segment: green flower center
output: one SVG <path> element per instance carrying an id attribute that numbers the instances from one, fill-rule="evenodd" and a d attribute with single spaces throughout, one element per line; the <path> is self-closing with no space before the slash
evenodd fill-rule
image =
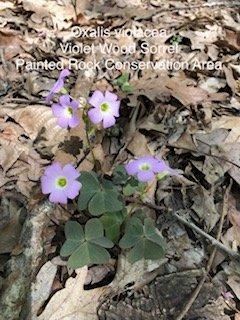
<path id="1" fill-rule="evenodd" d="M 62 188 L 63 186 L 64 188 L 67 184 L 67 179 L 65 177 L 61 177 L 57 179 L 57 185 Z"/>
<path id="2" fill-rule="evenodd" d="M 68 106 L 66 110 L 67 110 L 67 115 L 70 117 L 72 117 L 73 113 L 73 111 L 72 107 Z"/>
<path id="3" fill-rule="evenodd" d="M 140 169 L 144 171 L 146 171 L 150 170 L 151 166 L 147 163 L 143 163 L 145 164 L 141 164 Z"/>
<path id="4" fill-rule="evenodd" d="M 107 103 L 102 103 L 101 106 L 101 111 L 105 112 L 109 110 L 109 104 Z"/>

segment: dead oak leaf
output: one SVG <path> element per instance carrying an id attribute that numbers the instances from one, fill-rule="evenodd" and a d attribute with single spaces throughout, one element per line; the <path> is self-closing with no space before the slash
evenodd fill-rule
<path id="1" fill-rule="evenodd" d="M 93 320 L 98 319 L 96 311 L 99 304 L 99 300 L 101 296 L 105 290 L 104 287 L 91 290 L 84 290 L 84 285 L 85 279 L 87 275 L 87 267 L 83 267 L 83 268 L 76 270 L 77 276 L 74 278 L 70 278 L 67 280 L 65 288 L 57 292 L 52 298 L 46 307 L 44 311 L 37 319 L 40 320 L 62 320 L 60 319 L 69 320 L 77 319 L 86 320 Z"/>
<path id="2" fill-rule="evenodd" d="M 131 288 L 139 288 L 153 280 L 157 274 L 159 266 L 167 261 L 164 259 L 152 261 L 151 260 L 145 261 L 143 259 L 135 263 L 131 264 L 124 255 L 120 255 L 118 262 L 117 273 L 112 283 L 107 286 L 89 290 L 84 290 L 84 285 L 87 275 L 87 267 L 76 270 L 77 276 L 74 278 L 70 278 L 67 280 L 65 288 L 55 293 L 49 302 L 41 315 L 36 318 L 39 320 L 91 320 L 98 320 L 97 310 L 103 300 L 105 300 L 108 296 L 120 294 L 131 283 Z"/>
<path id="3" fill-rule="evenodd" d="M 203 89 L 199 87 L 189 86 L 183 82 L 180 82 L 179 79 L 175 78 L 167 78 L 165 83 L 166 89 L 167 87 L 170 91 L 171 95 L 177 99 L 184 105 L 196 104 L 205 102 L 216 101 L 220 101 L 225 100 L 228 95 L 227 93 L 210 93 Z"/>
<path id="4" fill-rule="evenodd" d="M 163 101 L 171 96 L 172 96 L 181 102 L 185 106 L 193 104 L 193 105 L 200 104 L 205 102 L 218 101 L 225 101 L 228 95 L 227 93 L 212 93 L 205 90 L 200 87 L 196 87 L 187 84 L 187 79 L 184 81 L 176 77 L 169 78 L 167 75 L 151 79 L 140 78 L 130 83 L 134 86 L 134 88 L 138 91 L 140 95 L 146 95 L 149 99 L 153 100 L 157 98 Z"/>

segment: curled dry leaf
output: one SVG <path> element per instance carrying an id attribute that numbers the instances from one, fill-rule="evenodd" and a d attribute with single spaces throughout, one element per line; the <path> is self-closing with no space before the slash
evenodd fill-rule
<path id="1" fill-rule="evenodd" d="M 183 105 L 196 104 L 211 101 L 220 101 L 225 100 L 228 95 L 229 94 L 223 93 L 210 93 L 203 89 L 199 87 L 188 86 L 188 85 L 183 82 L 181 82 L 177 79 L 172 78 L 168 78 L 167 80 L 166 78 L 166 87 L 170 89 L 170 91 L 171 95 L 180 101 Z"/>

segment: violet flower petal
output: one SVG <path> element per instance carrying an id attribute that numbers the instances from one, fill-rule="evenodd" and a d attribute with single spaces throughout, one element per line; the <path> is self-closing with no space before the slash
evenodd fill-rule
<path id="1" fill-rule="evenodd" d="M 59 100 L 61 105 L 64 106 L 70 106 L 70 96 L 68 95 L 64 95 L 60 96 Z"/>
<path id="2" fill-rule="evenodd" d="M 41 178 L 41 182 L 42 192 L 45 194 L 50 194 L 49 199 L 52 202 L 56 203 L 60 203 L 67 204 L 67 198 L 73 199 L 77 196 L 82 186 L 80 182 L 76 180 L 81 174 L 70 164 L 65 165 L 63 169 L 59 163 L 53 163 L 52 165 L 46 168 L 44 174 Z"/>
<path id="3" fill-rule="evenodd" d="M 96 90 L 88 100 L 88 103 L 95 107 L 99 107 L 100 105 L 104 100 L 104 96 L 102 92 L 98 90 Z"/>
<path id="4" fill-rule="evenodd" d="M 98 124 L 99 123 L 103 120 L 103 116 L 101 112 L 98 108 L 93 108 L 88 111 L 88 115 L 90 119 L 94 124 Z"/>
<path id="5" fill-rule="evenodd" d="M 80 189 L 81 189 L 82 185 L 79 181 L 73 181 L 67 188 L 66 186 L 65 192 L 66 196 L 70 199 L 74 199 L 79 193 Z"/>
<path id="6" fill-rule="evenodd" d="M 110 102 L 116 101 L 118 98 L 119 97 L 115 94 L 110 92 L 111 91 L 106 91 L 105 94 L 105 99 Z"/>
<path id="7" fill-rule="evenodd" d="M 60 117 L 57 119 L 57 123 L 60 127 L 65 128 L 67 128 L 69 124 L 69 119 L 68 118 Z"/>
<path id="8" fill-rule="evenodd" d="M 73 117 L 69 119 L 68 124 L 70 128 L 74 128 L 78 126 L 80 123 L 80 121 L 78 117 L 77 116 L 73 116 Z"/>
<path id="9" fill-rule="evenodd" d="M 115 117 L 119 117 L 119 111 L 120 105 L 120 101 L 113 101 L 115 102 L 111 102 L 111 112 Z"/>
<path id="10" fill-rule="evenodd" d="M 55 190 L 53 191 L 52 191 L 49 197 L 49 200 L 54 203 L 68 204 L 67 203 L 67 196 L 64 192 L 64 191 L 60 190 L 62 191 Z"/>
<path id="11" fill-rule="evenodd" d="M 103 126 L 104 128 L 108 128 L 112 126 L 116 123 L 115 117 L 111 114 L 110 113 L 103 116 Z"/>
<path id="12" fill-rule="evenodd" d="M 146 182 L 152 180 L 154 177 L 154 173 L 151 171 L 139 171 L 137 175 L 139 181 L 144 182 Z"/>

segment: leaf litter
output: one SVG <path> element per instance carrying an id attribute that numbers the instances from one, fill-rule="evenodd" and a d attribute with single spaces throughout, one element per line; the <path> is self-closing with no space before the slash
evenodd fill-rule
<path id="1" fill-rule="evenodd" d="M 239 115 L 239 12 L 227 2 L 222 6 L 210 6 L 210 1 L 192 1 L 191 5 L 178 1 L 110 1 L 106 3 L 99 1 L 42 1 L 20 1 L 18 5 L 8 0 L 0 5 L 1 28 L 0 33 L 1 58 L 0 75 L 0 96 L 1 100 L 0 121 L 0 191 L 1 195 L 0 246 L 2 301 L 4 319 L 26 318 L 31 308 L 31 319 L 87 319 L 176 319 L 191 298 L 193 290 L 197 285 L 211 253 L 209 243 L 189 227 L 174 219 L 170 209 L 177 212 L 212 236 L 216 236 L 221 217 L 221 209 L 225 187 L 233 181 L 228 203 L 228 211 L 224 219 L 221 242 L 226 247 L 237 252 L 240 246 L 239 231 L 240 146 Z M 140 261 L 130 265 L 125 256 L 120 255 L 119 259 L 112 258 L 110 265 L 84 267 L 73 272 L 63 261 L 56 267 L 52 259 L 60 254 L 60 245 L 63 241 L 63 224 L 71 218 L 81 221 L 82 217 L 72 203 L 68 208 L 51 206 L 44 200 L 39 187 L 39 180 L 46 165 L 55 159 L 63 164 L 72 163 L 82 171 L 91 171 L 95 160 L 104 175 L 111 175 L 116 166 L 135 156 L 160 155 L 173 167 L 181 171 L 184 176 L 167 178 L 162 183 L 155 181 L 144 196 L 150 204 L 161 206 L 161 212 L 151 209 L 146 210 L 150 216 L 154 216 L 167 241 L 167 254 L 165 259 L 153 262 Z M 173 36 L 177 35 L 181 52 L 177 57 L 164 53 L 152 54 L 150 58 L 153 62 L 161 58 L 172 58 L 191 62 L 194 57 L 204 60 L 222 60 L 224 70 L 180 70 L 130 71 L 124 83 L 120 83 L 121 72 L 117 70 L 101 70 L 91 73 L 84 71 L 74 72 L 69 81 L 73 86 L 72 95 L 78 99 L 87 98 L 90 92 L 96 90 L 115 90 L 122 100 L 121 115 L 116 131 L 90 132 L 94 147 L 91 151 L 85 132 L 85 124 L 81 123 L 78 127 L 68 131 L 59 127 L 49 108 L 43 100 L 57 76 L 55 71 L 35 71 L 30 74 L 23 69 L 16 72 L 14 58 L 26 58 L 30 60 L 43 60 L 51 55 L 66 63 L 68 57 L 59 48 L 59 44 L 68 41 L 79 43 L 72 35 L 71 27 L 76 25 L 94 27 L 102 24 L 114 29 L 119 26 L 145 28 L 171 28 L 170 35 L 160 41 L 167 46 Z M 214 261 L 211 274 L 206 280 L 199 295 L 185 315 L 185 319 L 200 318 L 226 320 L 239 318 L 240 280 L 239 264 L 219 251 Z M 27 261 L 28 270 L 31 274 L 32 289 L 23 288 L 22 281 L 27 283 L 25 275 L 17 271 L 23 268 L 23 261 Z M 139 39 L 127 36 L 108 40 L 113 43 L 134 44 Z M 29 252 L 24 241 L 30 237 L 36 252 Z M 138 210 L 142 205 L 128 203 L 128 211 Z M 30 294 L 32 298 L 30 309 L 26 307 L 25 301 Z M 82 54 L 81 59 L 92 62 L 93 56 Z M 28 225 L 33 223 L 32 239 L 27 230 Z M 231 297 L 227 299 L 222 292 L 231 292 Z M 17 299 L 11 287 L 19 291 Z M 125 59 L 121 54 L 116 54 L 118 59 Z M 99 45 L 99 39 L 93 39 L 95 44 Z"/>

